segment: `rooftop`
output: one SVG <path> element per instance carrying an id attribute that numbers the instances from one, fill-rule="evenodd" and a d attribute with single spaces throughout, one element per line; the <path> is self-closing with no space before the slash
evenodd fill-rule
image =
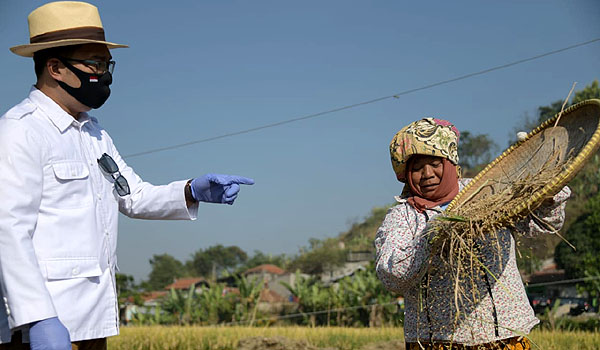
<path id="1" fill-rule="evenodd" d="M 263 264 L 247 270 L 244 272 L 244 276 L 249 274 L 265 272 L 267 273 L 279 275 L 285 274 L 284 270 L 275 265 L 269 264 Z"/>
<path id="2" fill-rule="evenodd" d="M 209 285 L 208 284 L 208 283 L 204 278 L 200 277 L 194 277 L 192 278 L 185 278 L 177 279 L 171 284 L 164 288 L 168 290 L 173 289 L 177 290 L 188 289 L 193 285 L 195 286 L 199 284 Z"/>

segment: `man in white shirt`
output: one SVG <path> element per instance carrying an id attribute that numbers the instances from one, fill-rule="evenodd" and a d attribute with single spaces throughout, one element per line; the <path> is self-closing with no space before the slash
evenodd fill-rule
<path id="1" fill-rule="evenodd" d="M 209 174 L 190 180 L 176 181 L 164 186 L 155 186 L 143 181 L 122 159 L 106 131 L 87 112 L 102 105 L 109 96 L 114 64 L 109 49 L 126 46 L 105 41 L 104 33 L 97 8 L 87 3 L 66 1 L 46 4 L 29 14 L 30 44 L 10 48 L 17 55 L 34 58 L 37 80 L 28 97 L 0 118 L 0 288 L 4 308 L 0 306 L 0 350 L 28 348 L 35 349 L 71 349 L 72 344 L 77 349 L 106 349 L 106 337 L 118 334 L 118 306 L 115 282 L 118 211 L 132 218 L 190 220 L 195 219 L 199 201 L 232 204 L 236 198 L 241 184 L 254 184 L 252 179 L 230 175 Z"/>

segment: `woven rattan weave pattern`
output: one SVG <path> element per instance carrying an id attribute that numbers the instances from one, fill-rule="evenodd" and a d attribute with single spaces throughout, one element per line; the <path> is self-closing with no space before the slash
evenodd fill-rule
<path id="1" fill-rule="evenodd" d="M 567 182 L 571 180 L 600 146 L 600 100 L 594 99 L 581 102 L 566 109 L 563 113 L 548 120 L 529 133 L 525 139 L 513 145 L 481 171 L 455 198 L 446 209 L 449 214 L 456 213 L 459 208 L 473 205 L 482 200 L 489 201 L 491 196 L 514 191 L 519 184 L 533 179 L 541 182 L 539 187 L 533 192 L 523 196 L 514 207 L 504 210 L 505 219 L 525 215 L 539 206 L 544 199 L 561 189 Z"/>

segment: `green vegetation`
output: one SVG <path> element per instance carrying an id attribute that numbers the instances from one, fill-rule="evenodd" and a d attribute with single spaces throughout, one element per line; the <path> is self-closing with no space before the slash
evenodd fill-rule
<path id="1" fill-rule="evenodd" d="M 600 244 L 600 193 L 597 193 L 587 201 L 584 211 L 570 227 L 566 233 L 566 237 L 576 248 L 575 252 L 566 242 L 562 242 L 557 245 L 555 252 L 555 258 L 557 265 L 565 268 L 566 277 L 571 279 L 575 278 L 600 277 Z M 600 279 L 590 279 L 579 285 L 581 289 L 587 291 L 592 297 L 600 297 Z"/>
<path id="2" fill-rule="evenodd" d="M 377 207 L 372 210 L 369 216 L 367 216 L 361 223 L 354 223 L 348 231 L 340 235 L 340 239 L 349 250 L 354 251 L 374 251 L 373 243 L 377 230 L 381 224 L 390 206 L 385 207 Z"/>
<path id="3" fill-rule="evenodd" d="M 162 254 L 160 255 L 153 255 L 149 262 L 152 267 L 152 270 L 149 276 L 149 280 L 143 284 L 143 288 L 148 291 L 155 290 L 160 290 L 169 284 L 173 282 L 174 279 L 185 275 L 183 263 L 168 254 Z"/>
<path id="4" fill-rule="evenodd" d="M 346 250 L 338 244 L 339 240 L 335 238 L 331 238 L 323 240 L 312 238 L 309 241 L 310 245 L 308 249 L 302 249 L 299 255 L 290 262 L 288 269 L 292 271 L 299 270 L 305 273 L 315 275 L 330 271 L 344 264 L 346 256 Z"/>
<path id="5" fill-rule="evenodd" d="M 460 165 L 463 172 L 463 177 L 472 177 L 482 170 L 486 165 L 492 161 L 498 152 L 498 145 L 485 134 L 473 135 L 468 131 L 462 131 L 459 140 L 459 153 Z"/>
<path id="6" fill-rule="evenodd" d="M 370 265 L 364 269 L 356 271 L 353 276 L 344 277 L 336 285 L 326 285 L 317 278 L 313 277 L 306 278 L 297 272 L 294 285 L 283 283 L 297 299 L 297 304 L 287 303 L 283 306 L 282 315 L 260 311 L 258 303 L 263 281 L 249 280 L 245 276 L 235 277 L 237 291 L 227 290 L 224 284 L 213 283 L 208 287 L 203 287 L 197 292 L 193 286 L 187 291 L 172 290 L 158 302 L 156 309 L 136 312 L 132 323 L 138 325 L 218 325 L 238 324 L 245 325 L 258 325 L 287 324 L 317 326 L 352 326 L 356 327 L 377 326 L 395 326 L 401 324 L 403 316 L 396 299 L 397 297 L 383 288 L 376 276 L 374 267 Z"/>
<path id="7" fill-rule="evenodd" d="M 211 277 L 214 279 L 220 272 L 227 271 L 225 272 L 230 273 L 238 266 L 246 262 L 248 258 L 246 253 L 241 248 L 234 246 L 225 247 L 221 245 L 217 245 L 204 249 L 200 249 L 193 254 L 191 260 L 185 263 L 188 275 L 195 276 Z"/>

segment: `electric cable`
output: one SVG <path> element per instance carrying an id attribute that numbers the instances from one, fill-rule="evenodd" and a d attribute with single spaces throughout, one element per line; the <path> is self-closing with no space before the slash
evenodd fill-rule
<path id="1" fill-rule="evenodd" d="M 264 125 L 247 129 L 195 140 L 179 144 L 144 151 L 123 156 L 123 158 L 131 158 L 154 153 L 180 148 L 188 146 L 249 133 L 269 128 L 277 127 L 283 125 L 314 118 L 333 113 L 393 98 L 398 98 L 401 96 L 462 80 L 496 71 L 559 53 L 579 47 L 584 46 L 600 41 L 600 37 L 591 40 L 575 44 L 562 48 L 544 53 L 493 67 L 441 81 L 415 88 L 405 90 L 395 94 L 381 97 L 328 110 Z"/>

